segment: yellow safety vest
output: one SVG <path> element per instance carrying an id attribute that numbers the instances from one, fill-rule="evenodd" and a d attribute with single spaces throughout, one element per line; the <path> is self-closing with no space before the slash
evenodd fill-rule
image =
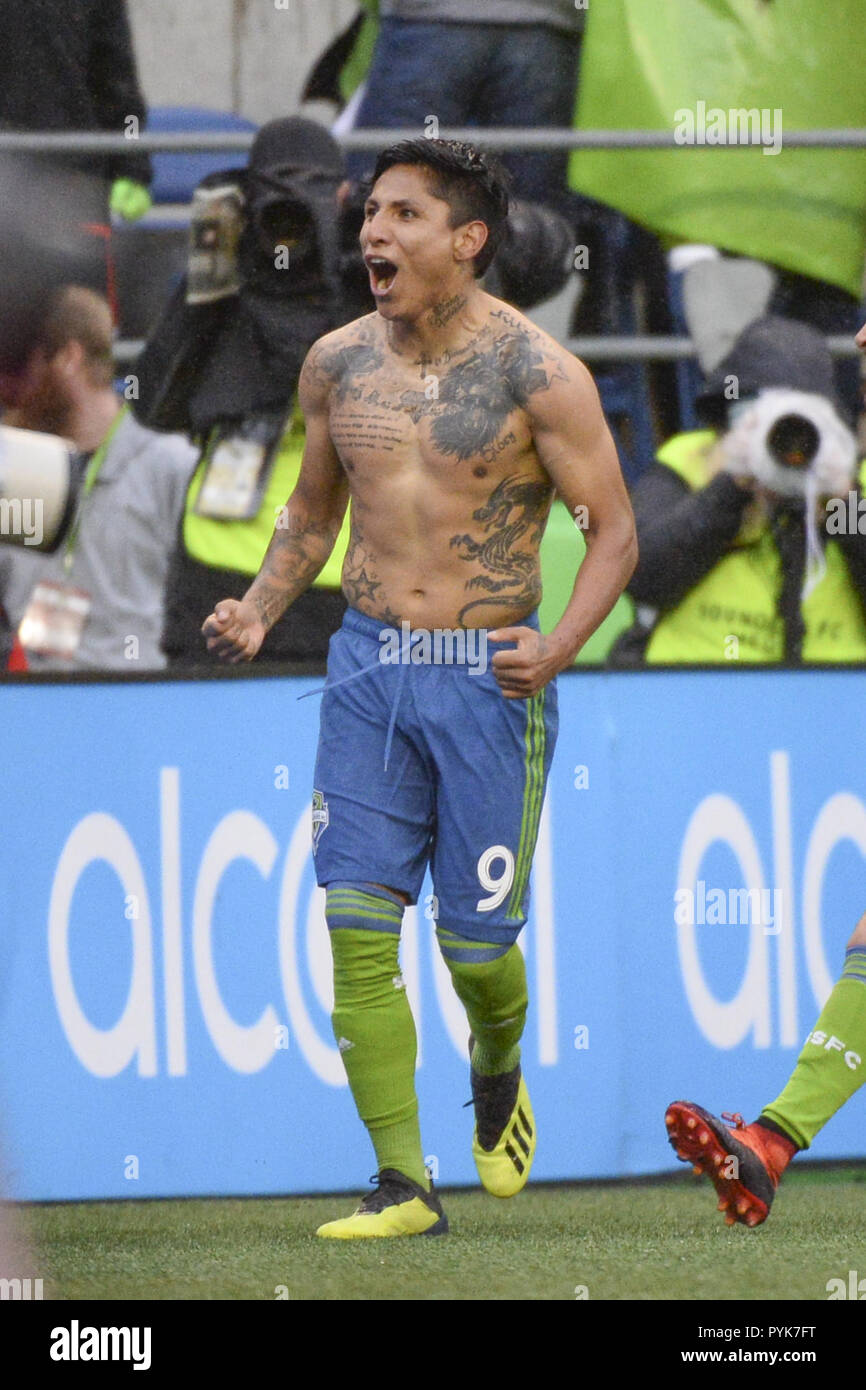
<path id="1" fill-rule="evenodd" d="M 721 663 L 738 659 L 747 662 L 780 662 L 784 656 L 784 625 L 777 609 L 782 580 L 781 560 L 768 523 L 762 520 L 756 524 L 745 520 L 729 551 L 673 609 L 660 615 L 646 648 L 647 663 Z M 840 545 L 831 539 L 825 544 L 826 574 L 801 606 L 805 626 L 802 653 L 804 663 L 866 662 L 866 621 Z M 656 458 L 679 475 L 694 492 L 710 482 L 710 454 L 717 437 L 713 431 L 702 430 L 676 436 L 661 447 Z M 866 461 L 859 470 L 861 487 L 866 486 Z"/>
<path id="2" fill-rule="evenodd" d="M 293 491 L 298 480 L 305 444 L 305 428 L 302 414 L 296 405 L 291 424 L 282 439 L 257 516 L 246 520 L 222 520 L 200 516 L 194 510 L 206 469 L 206 458 L 200 459 L 187 492 L 183 527 L 184 545 L 191 558 L 205 565 L 250 575 L 257 574 L 272 536 L 278 515 Z M 316 587 L 340 589 L 343 562 L 349 541 L 350 509 L 348 507 L 342 527 L 328 561 L 314 583 Z"/>

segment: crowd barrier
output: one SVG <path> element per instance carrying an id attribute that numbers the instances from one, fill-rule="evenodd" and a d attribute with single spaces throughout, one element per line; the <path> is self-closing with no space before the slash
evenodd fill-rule
<path id="1" fill-rule="evenodd" d="M 0 1127 L 9 1196 L 36 1200 L 310 1192 L 363 1186 L 375 1163 L 351 1102 L 330 1024 L 330 952 L 310 848 L 312 772 L 320 696 L 321 676 L 262 675 L 246 679 L 10 682 L 2 686 L 0 821 Z M 751 1115 L 779 1092 L 841 966 L 845 943 L 866 903 L 866 751 L 863 733 L 864 671 L 725 671 L 574 672 L 560 678 L 560 734 L 533 873 L 531 916 L 524 937 L 532 998 L 523 1056 L 540 1130 L 535 1177 L 550 1180 L 646 1174 L 675 1168 L 662 1124 L 665 1105 L 678 1096 Z M 419 1029 L 418 1083 L 427 1160 L 442 1184 L 474 1183 L 465 1022 L 435 947 L 433 890 L 429 883 L 405 923 L 402 968 Z M 863 1156 L 865 1111 L 861 1094 L 817 1138 L 814 1158 Z"/>

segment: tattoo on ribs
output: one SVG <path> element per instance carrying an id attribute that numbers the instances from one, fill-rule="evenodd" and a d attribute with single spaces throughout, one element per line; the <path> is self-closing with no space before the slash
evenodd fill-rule
<path id="1" fill-rule="evenodd" d="M 361 607 L 365 604 L 375 606 L 378 592 L 381 588 L 381 581 L 376 579 L 373 559 L 365 545 L 363 536 L 356 522 L 354 522 L 344 564 L 342 585 L 344 594 L 349 604 L 355 607 Z"/>
<path id="2" fill-rule="evenodd" d="M 466 604 L 458 614 L 461 624 L 472 609 L 491 604 L 510 606 L 536 605 L 540 597 L 537 550 L 543 534 L 551 493 L 550 486 L 543 482 L 513 475 L 496 486 L 484 506 L 472 512 L 473 520 L 479 523 L 485 538 L 479 541 L 467 534 L 451 537 L 450 546 L 458 549 L 459 558 L 483 568 L 484 573 L 476 574 L 465 583 L 466 590 L 484 591 L 485 595 Z M 515 549 L 527 537 L 531 548 L 527 551 Z"/>
<path id="3" fill-rule="evenodd" d="M 342 584 L 344 596 L 349 604 L 366 612 L 384 624 L 399 627 L 402 619 L 383 600 L 379 594 L 382 584 L 375 576 L 375 562 L 367 546 L 357 512 L 353 512 L 351 534 L 344 564 Z"/>

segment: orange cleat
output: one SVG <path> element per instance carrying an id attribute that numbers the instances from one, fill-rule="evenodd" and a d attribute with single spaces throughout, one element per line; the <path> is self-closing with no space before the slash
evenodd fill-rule
<path id="1" fill-rule="evenodd" d="M 677 1101 L 668 1106 L 665 1117 L 669 1141 L 680 1159 L 692 1163 L 694 1172 L 710 1178 L 719 1197 L 718 1210 L 725 1212 L 725 1224 L 732 1225 L 738 1222 L 754 1228 L 766 1221 L 782 1173 L 799 1148 L 793 1141 L 757 1122 L 746 1124 L 741 1115 L 724 1113 L 721 1120 L 699 1106 L 689 1102 Z M 728 1129 L 723 1120 L 731 1122 L 736 1128 Z"/>

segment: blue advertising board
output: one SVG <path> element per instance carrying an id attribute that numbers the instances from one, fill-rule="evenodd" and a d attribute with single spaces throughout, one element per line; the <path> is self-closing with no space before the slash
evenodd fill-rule
<path id="1" fill-rule="evenodd" d="M 178 682 L 7 684 L 2 689 L 0 821 L 0 1132 L 8 1196 L 36 1200 L 301 1192 L 363 1187 L 374 1157 L 354 1111 L 330 1025 L 330 950 L 310 849 L 311 793 L 319 699 L 298 697 L 321 686 L 321 678 L 272 677 Z M 866 674 L 858 671 L 571 673 L 560 679 L 560 733 L 533 873 L 531 915 L 523 937 L 532 996 L 523 1057 L 540 1131 L 534 1177 L 557 1179 L 652 1173 L 677 1167 L 664 1136 L 663 1109 L 676 1097 L 752 1116 L 779 1093 L 841 967 L 845 943 L 866 904 Z M 435 944 L 431 884 L 403 926 L 402 967 L 419 1034 L 418 1086 L 425 1151 L 440 1184 L 474 1183 L 465 1021 Z M 866 1149 L 866 1095 L 859 1095 L 825 1128 L 810 1152 L 817 1157 L 861 1157 Z"/>

